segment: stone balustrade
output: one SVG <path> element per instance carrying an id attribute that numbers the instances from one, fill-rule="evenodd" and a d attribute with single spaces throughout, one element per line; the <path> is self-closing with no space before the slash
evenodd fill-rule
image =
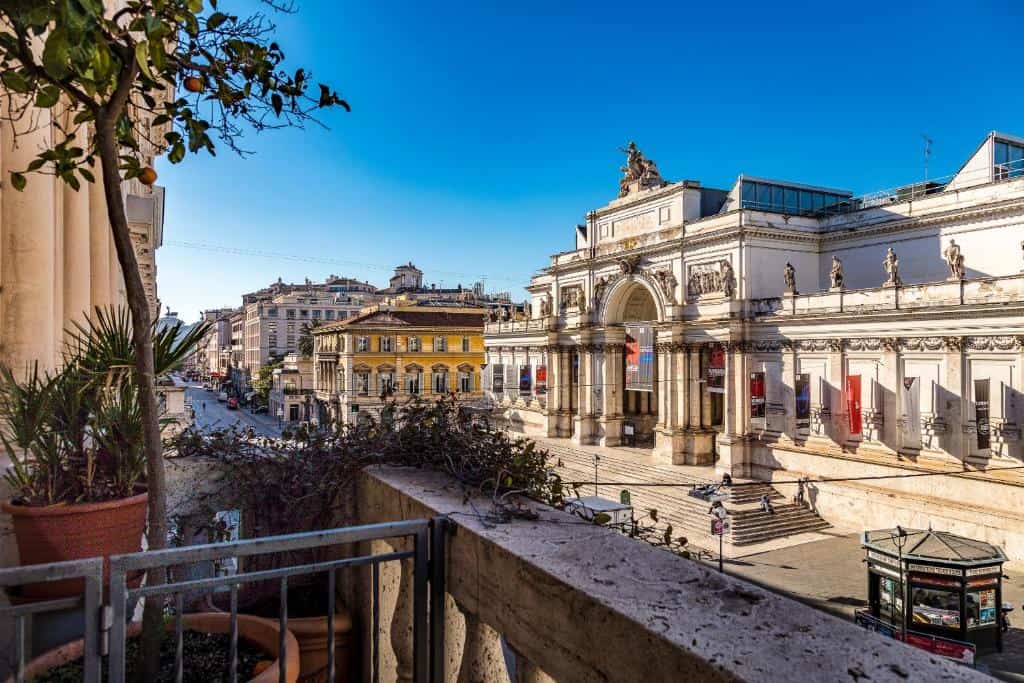
<path id="1" fill-rule="evenodd" d="M 540 508 L 538 520 L 493 524 L 479 515 L 491 509 L 489 500 L 466 501 L 460 488 L 441 474 L 414 470 L 376 468 L 360 477 L 353 506 L 361 524 L 448 514 L 452 522 L 446 552 L 445 681 L 616 681 L 945 680 L 986 680 L 980 673 L 906 646 L 737 579 L 557 511 Z M 411 569 L 391 563 L 381 570 L 381 680 L 410 681 L 412 666 Z M 369 571 L 349 586 L 348 604 L 362 611 L 364 661 L 369 661 L 370 626 Z"/>
<path id="2" fill-rule="evenodd" d="M 849 312 L 860 312 L 970 305 L 1020 303 L 1024 298 L 1024 274 L 1006 277 L 910 284 L 890 287 L 850 290 L 837 290 L 750 300 L 748 310 L 750 316 L 792 316 Z"/>

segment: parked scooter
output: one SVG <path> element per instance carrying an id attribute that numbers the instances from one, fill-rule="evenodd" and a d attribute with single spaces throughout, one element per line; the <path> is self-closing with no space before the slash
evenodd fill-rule
<path id="1" fill-rule="evenodd" d="M 1009 613 L 1013 611 L 1014 608 L 1012 603 L 1004 602 L 1001 607 L 1002 623 L 1002 632 L 1007 632 L 1010 627 Z"/>

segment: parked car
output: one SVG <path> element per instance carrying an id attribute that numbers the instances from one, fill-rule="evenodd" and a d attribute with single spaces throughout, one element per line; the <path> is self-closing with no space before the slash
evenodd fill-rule
<path id="1" fill-rule="evenodd" d="M 264 405 L 258 405 L 252 410 L 253 414 L 262 414 L 268 412 L 268 406 Z"/>
<path id="2" fill-rule="evenodd" d="M 227 408 L 230 410 L 235 410 L 239 408 L 239 403 L 238 398 L 232 397 L 227 400 Z"/>
<path id="3" fill-rule="evenodd" d="M 228 397 L 226 392 L 220 391 L 217 397 L 218 402 L 224 402 L 228 400 Z M 236 400 L 236 404 L 237 406 L 237 402 Z"/>

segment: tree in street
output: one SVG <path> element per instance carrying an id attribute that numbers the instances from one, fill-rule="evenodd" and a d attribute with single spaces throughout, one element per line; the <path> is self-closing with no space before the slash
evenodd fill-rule
<path id="1" fill-rule="evenodd" d="M 1 115 L 18 131 L 32 130 L 38 111 L 48 112 L 57 134 L 25 169 L 10 173 L 10 186 L 21 191 L 34 171 L 55 175 L 77 191 L 83 182 L 102 182 L 116 254 L 123 274 L 131 317 L 134 370 L 143 425 L 149 499 L 148 545 L 153 550 L 165 547 L 167 535 L 165 479 L 155 382 L 151 316 L 127 221 L 121 183 L 134 178 L 147 187 L 156 181 L 156 172 L 144 160 L 164 150 L 170 163 L 181 163 L 189 153 L 215 153 L 217 141 L 240 154 L 244 133 L 315 122 L 318 111 L 347 104 L 329 86 L 313 82 L 305 69 L 285 70 L 283 49 L 272 38 L 274 27 L 263 14 L 241 17 L 219 10 L 217 0 L 163 0 L 6 0 L 0 4 L 0 78 L 6 92 Z M 155 680 L 162 617 L 160 601 L 148 600 L 144 618 L 144 679 Z M 157 584 L 162 579 L 154 572 L 147 581 Z M 267 2 L 275 10 L 290 9 Z"/>

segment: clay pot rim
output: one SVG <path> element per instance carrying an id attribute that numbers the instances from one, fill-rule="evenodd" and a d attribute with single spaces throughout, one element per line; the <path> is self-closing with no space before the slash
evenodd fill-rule
<path id="1" fill-rule="evenodd" d="M 30 674 L 35 676 L 81 657 L 84 650 L 84 639 L 77 639 L 41 654 L 27 663 Z M 290 629 L 287 632 L 287 647 L 288 681 L 296 681 L 299 672 L 300 660 L 299 645 Z M 208 633 L 221 632 L 204 629 L 199 625 L 210 620 L 226 620 L 226 616 L 215 613 L 191 613 L 182 615 L 185 629 Z M 277 681 L 280 669 L 280 653 L 276 656 L 264 648 L 267 657 L 274 657 L 274 665 L 251 679 L 249 683 L 267 681 Z M 246 623 L 255 624 L 265 620 L 247 615 L 239 615 L 239 637 L 242 637 L 242 631 Z M 135 621 L 127 626 L 126 637 L 137 637 L 141 630 L 141 622 Z M 174 627 L 173 622 L 168 622 L 164 628 L 169 631 Z M 252 638 L 250 633 L 249 641 L 262 649 L 261 645 Z M 14 679 L 13 675 L 6 679 L 4 683 L 12 683 Z M 276 630 L 278 625 L 271 622 L 270 627 Z"/>
<path id="2" fill-rule="evenodd" d="M 69 503 L 63 502 L 47 506 L 33 506 L 20 504 L 13 499 L 3 501 L 0 505 L 5 512 L 13 517 L 54 517 L 104 511 L 110 509 L 135 506 L 148 502 L 148 491 L 143 492 L 129 497 L 105 501 L 81 503 Z"/>

